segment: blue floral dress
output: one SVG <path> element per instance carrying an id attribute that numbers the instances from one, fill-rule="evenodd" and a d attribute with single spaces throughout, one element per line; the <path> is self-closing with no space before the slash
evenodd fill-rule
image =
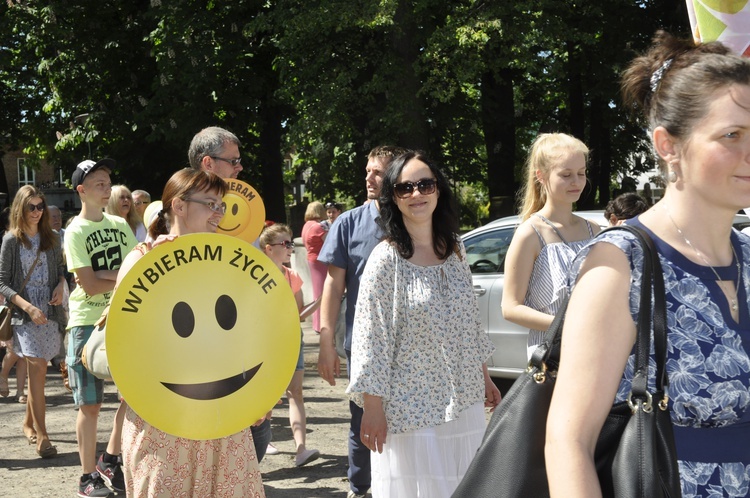
<path id="1" fill-rule="evenodd" d="M 40 326 L 29 321 L 22 325 L 13 325 L 16 353 L 20 356 L 42 358 L 49 361 L 59 353 L 62 339 L 59 324 L 52 320 Z M 39 259 L 28 281 L 25 290 L 30 302 L 47 316 L 50 309 L 48 302 L 51 298 L 51 294 L 48 279 L 48 270 L 47 253 L 43 251 L 39 253 Z M 22 244 L 18 244 L 23 275 L 28 274 L 35 260 L 40 243 L 40 235 L 38 234 L 29 239 L 32 247 L 27 248 Z"/>
<path id="2" fill-rule="evenodd" d="M 740 319 L 738 323 L 733 320 L 726 298 L 716 282 L 716 277 L 710 268 L 693 263 L 647 229 L 657 247 L 665 279 L 668 322 L 668 347 L 667 370 L 669 381 L 668 395 L 676 442 L 683 498 L 702 497 L 734 497 L 747 496 L 750 489 L 750 408 L 750 316 L 748 312 L 748 293 L 750 282 L 750 238 L 734 230 L 731 239 L 741 265 L 741 281 L 738 291 Z M 613 244 L 623 251 L 631 263 L 630 308 L 633 320 L 637 320 L 644 252 L 634 236 L 622 230 L 601 234 L 579 253 L 571 268 L 570 283 L 574 282 L 585 256 L 593 245 L 603 241 Z M 624 401 L 630 390 L 634 366 L 634 355 L 630 355 L 615 401 Z M 734 261 L 729 267 L 713 267 L 723 280 L 738 281 L 737 268 Z M 649 375 L 650 389 L 654 387 L 655 367 L 652 359 Z M 640 222 L 633 220 L 629 224 L 645 228 Z"/>

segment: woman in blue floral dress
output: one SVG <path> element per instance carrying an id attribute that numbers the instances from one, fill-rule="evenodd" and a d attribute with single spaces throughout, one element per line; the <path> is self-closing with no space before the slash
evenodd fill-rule
<path id="1" fill-rule="evenodd" d="M 667 297 L 669 406 L 674 428 L 683 497 L 745 497 L 750 489 L 750 321 L 747 304 L 750 291 L 750 238 L 731 228 L 735 212 L 750 204 L 750 61 L 730 53 L 728 49 L 717 42 L 698 45 L 659 32 L 647 54 L 634 60 L 624 74 L 622 85 L 625 103 L 643 112 L 662 171 L 668 183 L 662 200 L 629 224 L 645 228 L 655 242 L 663 268 Z M 561 362 L 547 426 L 547 469 L 552 496 L 577 497 L 602 495 L 593 464 L 594 445 L 612 402 L 625 400 L 633 375 L 633 354 L 643 258 L 642 250 L 632 235 L 623 232 L 603 233 L 582 250 L 572 265 L 570 279 L 573 289 L 564 327 Z M 649 384 L 654 388 L 653 360 Z"/>
<path id="2" fill-rule="evenodd" d="M 30 444 L 34 444 L 38 455 L 43 458 L 54 457 L 58 452 L 50 441 L 45 422 L 46 405 L 44 392 L 48 361 L 58 354 L 62 337 L 61 331 L 66 324 L 62 304 L 65 282 L 62 250 L 59 237 L 52 229 L 49 223 L 44 194 L 35 187 L 27 185 L 20 188 L 16 194 L 11 209 L 9 232 L 4 236 L 0 256 L 0 294 L 15 305 L 12 318 L 13 340 L 17 353 L 27 365 L 29 381 L 29 395 L 23 425 L 23 431 Z"/>

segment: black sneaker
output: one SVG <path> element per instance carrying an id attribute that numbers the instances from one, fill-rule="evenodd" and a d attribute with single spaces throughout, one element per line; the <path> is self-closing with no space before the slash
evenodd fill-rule
<path id="1" fill-rule="evenodd" d="M 96 469 L 107 486 L 115 492 L 124 492 L 125 490 L 124 476 L 122 470 L 122 461 L 118 455 L 116 464 L 103 462 L 103 453 L 97 462 Z"/>
<path id="2" fill-rule="evenodd" d="M 82 498 L 91 497 L 112 497 L 111 493 L 98 473 L 93 474 L 87 479 L 83 481 L 79 481 L 79 488 L 77 496 Z"/>

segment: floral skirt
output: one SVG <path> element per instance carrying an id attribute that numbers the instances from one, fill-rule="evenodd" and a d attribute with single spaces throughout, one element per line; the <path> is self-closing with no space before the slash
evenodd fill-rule
<path id="1" fill-rule="evenodd" d="M 193 440 L 172 436 L 157 429 L 147 423 L 128 406 L 123 426 L 122 443 L 123 469 L 128 497 L 241 497 L 264 498 L 265 494 L 250 428 L 228 437 L 211 440 Z"/>

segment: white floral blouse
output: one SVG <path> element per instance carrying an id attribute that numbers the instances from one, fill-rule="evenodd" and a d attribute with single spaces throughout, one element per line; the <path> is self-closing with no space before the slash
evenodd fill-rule
<path id="1" fill-rule="evenodd" d="M 390 243 L 382 242 L 374 249 L 367 263 L 361 282 L 354 321 L 350 384 L 347 391 L 354 402 L 362 407 L 364 393 L 382 397 L 389 433 L 399 433 L 438 425 L 458 418 L 463 410 L 484 399 L 485 390 L 482 364 L 495 349 L 481 326 L 478 308 L 464 248 L 460 242 L 460 256 L 454 252 L 443 264 L 425 267 L 416 265 L 402 258 Z"/>

